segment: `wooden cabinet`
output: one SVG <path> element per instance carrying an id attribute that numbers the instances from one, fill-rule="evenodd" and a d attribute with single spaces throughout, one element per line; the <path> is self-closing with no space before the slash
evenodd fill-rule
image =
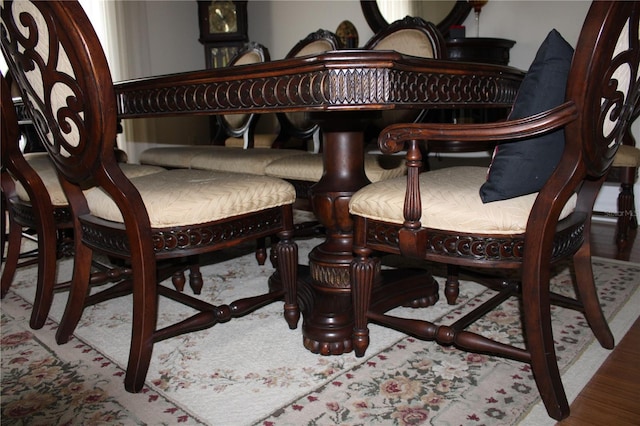
<path id="1" fill-rule="evenodd" d="M 502 65 L 509 65 L 509 52 L 515 43 L 515 41 L 506 39 L 496 38 L 477 38 L 455 38 L 447 40 L 447 44 L 448 58 L 452 60 L 487 63 Z"/>

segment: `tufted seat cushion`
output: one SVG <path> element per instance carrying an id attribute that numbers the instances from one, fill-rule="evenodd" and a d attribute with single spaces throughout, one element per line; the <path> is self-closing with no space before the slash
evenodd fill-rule
<path id="1" fill-rule="evenodd" d="M 278 136 L 278 133 L 257 133 L 253 135 L 253 148 L 272 148 L 273 144 Z M 244 148 L 245 142 L 244 138 L 234 137 L 230 137 L 225 140 L 225 146 L 231 148 Z"/>
<path id="2" fill-rule="evenodd" d="M 514 234 L 524 232 L 531 209 L 537 196 L 537 193 L 485 204 L 480 198 L 479 189 L 486 179 L 487 169 L 483 167 L 453 167 L 420 174 L 420 182 L 422 205 L 422 227 L 468 233 Z M 404 220 L 403 211 L 406 183 L 406 177 L 401 177 L 368 185 L 355 193 L 350 202 L 350 213 L 360 216 L 388 222 L 402 224 Z M 560 219 L 567 217 L 575 208 L 577 197 L 574 195 L 563 209 Z"/>
<path id="3" fill-rule="evenodd" d="M 306 151 L 289 149 L 242 149 L 225 147 L 213 150 L 206 150 L 201 152 L 191 160 L 191 168 L 198 169 L 228 172 L 241 172 L 259 175 L 264 175 L 266 166 L 270 163 L 281 158 L 304 155 Z"/>
<path id="4" fill-rule="evenodd" d="M 612 166 L 615 167 L 631 167 L 633 168 L 640 167 L 640 150 L 636 147 L 628 145 L 620 145 L 620 146 L 614 158 Z"/>
<path id="5" fill-rule="evenodd" d="M 130 180 L 140 193 L 147 210 L 152 227 L 168 227 L 204 223 L 253 212 L 260 210 L 293 203 L 296 197 L 295 190 L 291 184 L 276 178 L 239 173 L 216 172 L 201 170 L 175 169 L 151 175 L 133 178 Z M 123 220 L 119 210 L 116 205 L 106 193 L 99 188 L 86 192 L 87 201 L 92 214 L 103 219 L 119 222 Z"/>
<path id="6" fill-rule="evenodd" d="M 302 156 L 289 157 L 276 160 L 266 166 L 265 171 L 266 175 L 287 179 L 315 182 L 319 181 L 323 173 L 323 162 L 321 154 L 316 154 L 306 153 Z M 394 156 L 374 154 L 365 154 L 365 172 L 371 183 L 404 175 L 406 172 L 406 164 L 403 156 Z"/>
<path id="7" fill-rule="evenodd" d="M 182 147 L 164 147 L 150 148 L 142 152 L 139 159 L 141 164 L 154 165 L 172 168 L 190 168 L 192 159 L 204 151 L 209 150 L 224 149 L 224 147 L 218 146 L 184 146 Z"/>
<path id="8" fill-rule="evenodd" d="M 68 202 L 61 186 L 54 166 L 47 153 L 29 153 L 24 156 L 29 164 L 39 176 L 48 192 L 53 206 L 67 206 Z M 122 163 L 120 166 L 126 176 L 130 178 L 158 173 L 165 170 L 160 167 L 135 164 Z M 21 200 L 29 201 L 29 197 L 27 191 L 19 181 L 16 184 L 16 193 Z"/>

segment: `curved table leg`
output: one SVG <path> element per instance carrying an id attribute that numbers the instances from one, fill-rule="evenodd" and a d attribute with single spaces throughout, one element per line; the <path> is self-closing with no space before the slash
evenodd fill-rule
<path id="1" fill-rule="evenodd" d="M 301 283 L 300 294 L 304 320 L 302 328 L 305 347 L 315 353 L 326 355 L 337 355 L 352 351 L 353 313 L 351 295 L 349 270 L 353 254 L 353 223 L 348 210 L 349 199 L 357 190 L 370 183 L 364 172 L 364 140 L 362 128 L 358 128 L 360 122 L 354 114 L 332 112 L 330 119 L 323 123 L 323 150 L 324 172 L 322 179 L 312 187 L 312 206 L 326 232 L 326 240 L 312 250 L 309 256 L 309 276 L 304 278 Z M 375 281 L 379 284 L 374 292 L 374 305 L 386 309 L 415 301 L 412 306 L 424 306 L 432 304 L 437 300 L 437 283 L 428 275 L 425 279 L 425 272 L 421 270 L 421 278 L 417 280 L 403 280 L 393 283 L 393 288 L 382 285 L 382 276 Z"/>

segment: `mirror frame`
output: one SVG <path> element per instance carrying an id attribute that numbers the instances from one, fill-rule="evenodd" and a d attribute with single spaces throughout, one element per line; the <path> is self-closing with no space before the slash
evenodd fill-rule
<path id="1" fill-rule="evenodd" d="M 468 2 L 465 0 L 458 0 L 449 14 L 439 23 L 434 23 L 445 38 L 448 38 L 451 25 L 460 25 L 468 16 L 472 9 Z M 363 13 L 367 22 L 373 31 L 377 33 L 390 24 L 383 16 L 375 0 L 361 0 L 360 2 Z"/>

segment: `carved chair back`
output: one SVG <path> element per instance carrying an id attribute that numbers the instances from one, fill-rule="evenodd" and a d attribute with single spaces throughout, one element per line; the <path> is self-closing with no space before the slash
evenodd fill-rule
<path id="1" fill-rule="evenodd" d="M 56 337 L 57 343 L 66 343 L 71 337 L 86 307 L 132 293 L 131 340 L 125 382 L 127 391 L 137 392 L 142 389 L 149 368 L 153 346 L 156 342 L 188 332 L 200 330 L 251 312 L 260 306 L 285 299 L 285 317 L 291 328 L 295 327 L 299 318 L 295 288 L 297 269 L 297 247 L 291 238 L 293 234 L 292 204 L 295 199 L 294 187 L 279 179 L 238 173 L 220 173 L 203 170 L 166 170 L 134 180 L 127 177 L 118 164 L 115 150 L 118 104 L 108 65 L 97 35 L 79 2 L 67 0 L 31 1 L 4 1 L 0 7 L 2 52 L 16 81 L 39 134 L 54 164 L 73 214 L 74 240 L 74 270 L 69 297 Z M 282 285 L 265 293 L 216 306 L 183 292 L 181 286 L 172 287 L 159 284 L 177 271 L 195 268 L 197 255 L 230 247 L 241 243 L 277 235 L 274 255 Z M 89 290 L 93 252 L 122 260 L 126 270 L 114 285 L 93 294 Z M 193 308 L 197 313 L 174 324 L 158 327 L 159 295 Z M 191 288 L 198 295 L 203 284 L 199 271 Z M 176 86 L 181 83 L 179 74 L 173 76 Z M 165 89 L 152 89 L 157 94 Z"/>
<path id="2" fill-rule="evenodd" d="M 229 137 L 234 138 L 239 138 L 244 139 L 243 148 L 253 148 L 255 129 L 260 115 L 252 114 L 226 114 L 217 116 L 220 133 L 213 138 L 221 143 Z M 249 42 L 246 46 L 237 53 L 230 61 L 227 66 L 231 67 L 271 61 L 268 49 L 262 44 L 255 42 Z"/>
<path id="3" fill-rule="evenodd" d="M 292 112 L 288 113 L 278 113 L 277 115 L 281 128 L 279 139 L 280 144 L 287 140 L 294 138 L 304 141 L 309 140 L 313 140 L 313 147 L 309 150 L 315 153 L 321 152 L 321 138 L 319 125 L 311 121 L 307 113 L 301 112 Z M 337 50 L 341 47 L 340 41 L 336 34 L 327 30 L 320 29 L 309 34 L 301 40 L 287 53 L 286 58 L 294 58 L 309 55 L 313 55 L 328 51 Z"/>
<path id="4" fill-rule="evenodd" d="M 402 19 L 395 21 L 377 33 L 365 44 L 364 49 L 371 50 L 393 50 L 406 55 L 437 59 L 446 57 L 446 43 L 442 35 L 434 24 L 419 17 L 408 16 Z M 394 110 L 382 112 L 382 117 L 373 123 L 374 127 L 373 131 L 376 137 L 381 129 L 394 123 L 423 121 L 427 111 Z"/>

